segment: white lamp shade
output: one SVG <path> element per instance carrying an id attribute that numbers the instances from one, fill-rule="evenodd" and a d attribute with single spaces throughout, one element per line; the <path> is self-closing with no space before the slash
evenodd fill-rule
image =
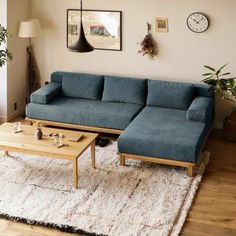
<path id="1" fill-rule="evenodd" d="M 22 21 L 20 24 L 19 33 L 18 32 L 18 37 L 25 38 L 31 38 L 36 37 L 41 34 L 41 29 L 39 21 L 37 19 L 33 19 L 33 20 L 26 21 Z"/>

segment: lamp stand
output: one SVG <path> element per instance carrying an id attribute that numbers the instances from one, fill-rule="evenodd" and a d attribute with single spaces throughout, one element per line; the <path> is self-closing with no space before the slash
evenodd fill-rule
<path id="1" fill-rule="evenodd" d="M 30 95 L 39 88 L 40 88 L 40 77 L 38 67 L 34 56 L 33 49 L 31 42 L 31 38 L 30 41 L 30 45 L 31 46 L 27 47 L 28 61 L 28 95 L 30 99 Z M 29 102 L 29 99 L 28 100 Z"/>

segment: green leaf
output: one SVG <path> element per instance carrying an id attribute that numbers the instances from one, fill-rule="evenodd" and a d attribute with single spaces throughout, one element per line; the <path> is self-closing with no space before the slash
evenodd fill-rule
<path id="1" fill-rule="evenodd" d="M 214 76 L 210 76 L 206 78 L 205 77 L 204 81 L 207 80 L 214 78 L 212 77 Z"/>
<path id="2" fill-rule="evenodd" d="M 205 83 L 209 85 L 215 90 L 216 86 L 216 81 L 211 80 L 206 82 Z"/>
<path id="3" fill-rule="evenodd" d="M 219 76 L 224 76 L 232 74 L 229 72 L 226 73 L 222 74 Z"/>
<path id="4" fill-rule="evenodd" d="M 5 62 L 7 62 L 12 59 L 12 55 L 7 49 L 4 49 L 0 50 L 0 67 L 1 67 L 7 63 Z M 8 36 L 10 36 L 7 31 L 7 29 L 5 29 L 0 23 L 0 45 L 6 42 Z"/>
<path id="5" fill-rule="evenodd" d="M 215 72 L 216 70 L 213 68 L 207 65 L 204 65 L 205 68 Z"/>
<path id="6" fill-rule="evenodd" d="M 225 68 L 228 64 L 227 62 L 226 64 L 221 67 L 221 68 L 217 70 L 216 75 L 218 76 L 223 68 Z"/>
<path id="7" fill-rule="evenodd" d="M 231 80 L 227 80 L 229 81 L 229 84 L 233 89 L 236 85 L 236 83 L 234 79 L 229 79 Z"/>
<path id="8" fill-rule="evenodd" d="M 204 73 L 206 74 L 202 74 L 202 76 L 208 76 L 213 74 L 211 73 Z"/>
<path id="9" fill-rule="evenodd" d="M 221 67 L 218 71 L 220 71 L 228 65 L 228 63 L 227 63 Z"/>

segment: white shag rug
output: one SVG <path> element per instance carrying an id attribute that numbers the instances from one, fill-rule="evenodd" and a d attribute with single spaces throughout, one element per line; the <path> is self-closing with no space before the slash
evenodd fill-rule
<path id="1" fill-rule="evenodd" d="M 210 154 L 206 152 L 198 173 L 194 178 L 187 177 L 187 169 L 127 160 L 127 167 L 121 167 L 116 152 L 116 141 L 105 148 L 96 147 L 96 169 L 91 169 L 90 151 L 86 151 L 79 160 L 79 189 L 73 190 L 72 173 L 72 165 L 69 161 L 15 153 L 10 153 L 11 157 L 5 157 L 1 152 L 0 173 L 0 217 L 23 222 L 30 224 L 42 225 L 55 228 L 69 232 L 85 233 L 91 235 L 137 236 L 178 235 L 180 232 L 203 174 L 205 167 L 208 162 Z"/>

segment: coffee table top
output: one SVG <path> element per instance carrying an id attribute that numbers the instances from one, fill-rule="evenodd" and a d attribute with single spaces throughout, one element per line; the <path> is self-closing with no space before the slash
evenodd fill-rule
<path id="1" fill-rule="evenodd" d="M 53 157 L 67 159 L 75 158 L 82 154 L 88 147 L 96 138 L 99 135 L 95 133 L 82 132 L 52 128 L 42 127 L 43 136 L 43 140 L 37 140 L 34 136 L 35 131 L 33 127 L 28 125 L 22 125 L 22 133 L 14 133 L 13 128 L 13 123 L 5 123 L 0 126 L 0 150 L 21 152 L 24 153 L 43 155 Z M 62 133 L 64 137 L 63 140 L 63 144 L 67 144 L 70 146 L 64 146 L 60 148 L 53 145 L 54 140 L 47 136 L 52 133 Z M 83 134 L 81 141 L 77 142 L 68 141 L 67 138 L 71 136 L 78 136 L 79 134 Z"/>

